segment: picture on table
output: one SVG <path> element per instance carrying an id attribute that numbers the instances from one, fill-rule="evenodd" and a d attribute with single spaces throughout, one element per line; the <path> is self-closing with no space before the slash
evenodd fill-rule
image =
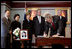
<path id="1" fill-rule="evenodd" d="M 28 39 L 28 31 L 26 30 L 21 30 L 20 33 L 20 39 Z"/>

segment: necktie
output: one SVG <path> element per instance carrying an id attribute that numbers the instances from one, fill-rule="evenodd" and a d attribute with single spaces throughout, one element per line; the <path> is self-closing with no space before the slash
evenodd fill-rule
<path id="1" fill-rule="evenodd" d="M 55 31 L 55 26 L 53 22 L 52 21 L 52 25 Z"/>

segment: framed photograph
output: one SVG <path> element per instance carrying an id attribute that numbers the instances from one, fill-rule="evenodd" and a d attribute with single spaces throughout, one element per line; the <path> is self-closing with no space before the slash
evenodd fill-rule
<path id="1" fill-rule="evenodd" d="M 20 30 L 20 39 L 23 40 L 28 39 L 28 30 Z"/>

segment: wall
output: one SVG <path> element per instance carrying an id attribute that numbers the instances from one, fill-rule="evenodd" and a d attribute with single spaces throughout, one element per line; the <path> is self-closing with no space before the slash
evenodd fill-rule
<path id="1" fill-rule="evenodd" d="M 42 16 L 43 14 L 44 18 L 47 13 L 53 15 L 51 16 L 55 15 L 55 8 L 53 7 L 43 7 L 41 8 L 42 12 L 41 10 L 41 14 Z"/>
<path id="2" fill-rule="evenodd" d="M 4 17 L 5 7 L 5 5 L 1 5 L 1 18 Z"/>

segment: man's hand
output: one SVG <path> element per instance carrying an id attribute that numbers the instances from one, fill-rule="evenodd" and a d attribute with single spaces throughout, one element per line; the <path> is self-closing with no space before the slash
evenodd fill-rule
<path id="1" fill-rule="evenodd" d="M 58 33 L 52 36 L 53 37 L 57 37 L 61 34 Z"/>
<path id="2" fill-rule="evenodd" d="M 47 37 L 47 34 L 44 32 L 43 36 L 46 37 Z"/>
<path id="3" fill-rule="evenodd" d="M 57 33 L 56 35 L 51 36 L 53 37 L 58 37 Z"/>
<path id="4" fill-rule="evenodd" d="M 58 36 L 61 34 L 57 33 Z"/>

